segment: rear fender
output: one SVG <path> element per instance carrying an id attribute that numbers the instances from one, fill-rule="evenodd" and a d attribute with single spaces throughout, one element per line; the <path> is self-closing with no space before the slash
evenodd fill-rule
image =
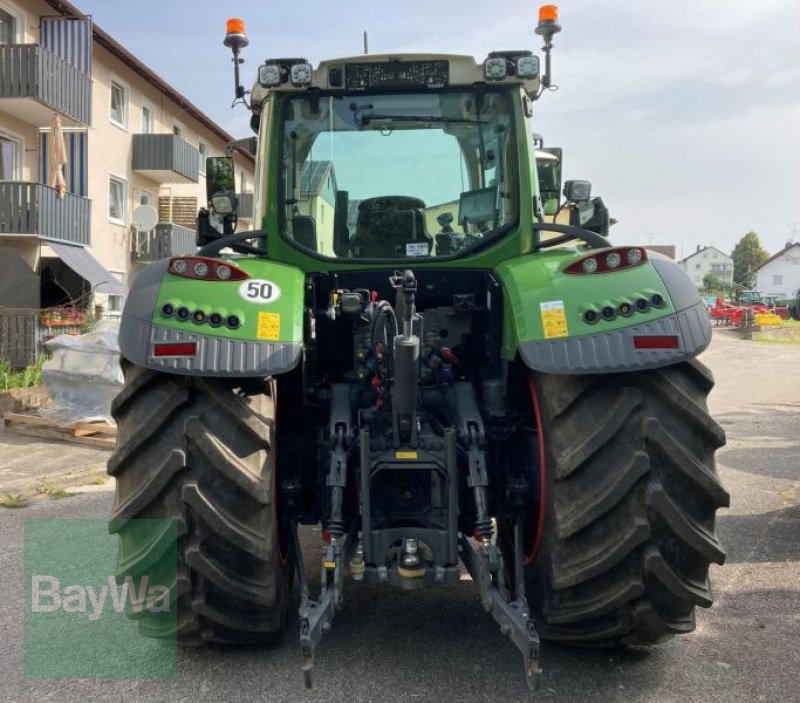
<path id="1" fill-rule="evenodd" d="M 175 275 L 169 271 L 169 260 L 158 261 L 141 270 L 135 278 L 124 308 L 119 337 L 122 356 L 139 366 L 176 374 L 223 377 L 262 377 L 284 373 L 296 367 L 300 360 L 303 340 L 303 310 L 304 274 L 294 267 L 259 258 L 232 258 L 230 262 L 248 273 L 250 277 L 243 281 L 202 281 Z M 195 353 L 187 356 L 156 356 L 156 344 L 195 343 Z M 234 330 L 225 323 L 214 327 L 209 320 L 214 312 L 226 319 L 234 315 L 241 323 Z M 191 313 L 188 320 L 180 320 L 175 313 L 183 307 Z M 197 321 L 194 316 L 195 311 L 202 311 L 203 322 Z M 172 306 L 173 313 L 166 315 L 164 306 Z"/>
<path id="2" fill-rule="evenodd" d="M 572 250 L 558 250 L 511 259 L 495 269 L 504 291 L 504 320 L 503 357 L 510 360 L 519 355 L 529 368 L 544 372 L 571 374 L 614 373 L 672 365 L 699 354 L 710 344 L 711 329 L 706 308 L 691 280 L 671 259 L 648 251 L 649 260 L 638 266 L 606 273 L 581 275 L 565 274 L 562 270 L 577 257 Z M 637 349 L 633 340 L 648 336 L 668 337 L 675 348 Z M 655 295 L 663 300 L 660 306 L 649 305 L 643 312 L 636 308 L 637 299 L 652 301 Z M 585 315 L 591 308 L 599 313 L 597 322 L 587 323 Z M 616 310 L 613 319 L 603 319 L 602 310 L 607 307 Z M 627 315 L 620 314 L 620 306 L 627 302 L 634 309 Z"/>

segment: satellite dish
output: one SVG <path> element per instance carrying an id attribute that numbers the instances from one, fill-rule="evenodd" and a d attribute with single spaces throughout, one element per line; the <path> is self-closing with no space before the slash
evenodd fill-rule
<path id="1" fill-rule="evenodd" d="M 153 229 L 158 222 L 158 212 L 152 205 L 140 205 L 133 210 L 132 217 L 132 223 L 135 228 L 140 231 L 149 231 Z"/>

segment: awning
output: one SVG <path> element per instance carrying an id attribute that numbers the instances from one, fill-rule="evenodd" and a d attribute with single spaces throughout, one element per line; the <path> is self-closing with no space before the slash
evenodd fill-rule
<path id="1" fill-rule="evenodd" d="M 127 295 L 127 287 L 109 272 L 84 248 L 53 241 L 49 241 L 48 245 L 63 261 L 70 268 L 91 284 L 92 290 L 101 293 L 113 295 Z"/>

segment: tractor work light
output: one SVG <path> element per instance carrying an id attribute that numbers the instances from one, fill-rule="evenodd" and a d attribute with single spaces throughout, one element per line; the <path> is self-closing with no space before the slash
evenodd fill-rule
<path id="1" fill-rule="evenodd" d="M 290 73 L 290 79 L 292 84 L 296 86 L 303 86 L 311 84 L 313 71 L 310 63 L 296 63 L 291 66 Z"/>
<path id="2" fill-rule="evenodd" d="M 282 81 L 280 65 L 274 64 L 263 64 L 259 67 L 258 74 L 258 81 L 261 87 L 268 88 L 280 85 Z"/>
<path id="3" fill-rule="evenodd" d="M 195 257 L 179 257 L 171 259 L 168 269 L 173 275 L 194 279 L 208 281 L 240 281 L 250 278 L 250 275 L 241 269 L 229 263 L 223 263 L 213 258 Z"/>
<path id="4" fill-rule="evenodd" d="M 588 255 L 571 262 L 564 269 L 564 273 L 573 274 L 598 274 L 624 270 L 644 264 L 648 259 L 646 251 L 643 247 L 617 247 Z M 654 307 L 658 307 L 654 301 L 650 300 Z"/>
<path id="5" fill-rule="evenodd" d="M 521 56 L 517 59 L 516 66 L 516 76 L 522 79 L 532 79 L 539 75 L 540 66 L 539 63 L 539 57 L 535 55 L 531 55 L 527 56 Z"/>
<path id="6" fill-rule="evenodd" d="M 485 76 L 487 80 L 503 80 L 507 75 L 507 59 L 499 57 L 495 57 L 493 58 L 488 58 L 485 62 Z"/>

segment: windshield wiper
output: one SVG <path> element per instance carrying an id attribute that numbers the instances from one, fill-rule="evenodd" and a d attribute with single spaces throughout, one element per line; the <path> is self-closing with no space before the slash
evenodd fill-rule
<path id="1" fill-rule="evenodd" d="M 384 114 L 359 114 L 357 111 L 354 115 L 354 121 L 357 126 L 365 126 L 374 120 L 391 120 L 399 122 L 426 122 L 439 123 L 462 124 L 488 124 L 488 120 L 481 120 L 465 118 L 441 116 L 428 116 L 406 115 Z"/>

